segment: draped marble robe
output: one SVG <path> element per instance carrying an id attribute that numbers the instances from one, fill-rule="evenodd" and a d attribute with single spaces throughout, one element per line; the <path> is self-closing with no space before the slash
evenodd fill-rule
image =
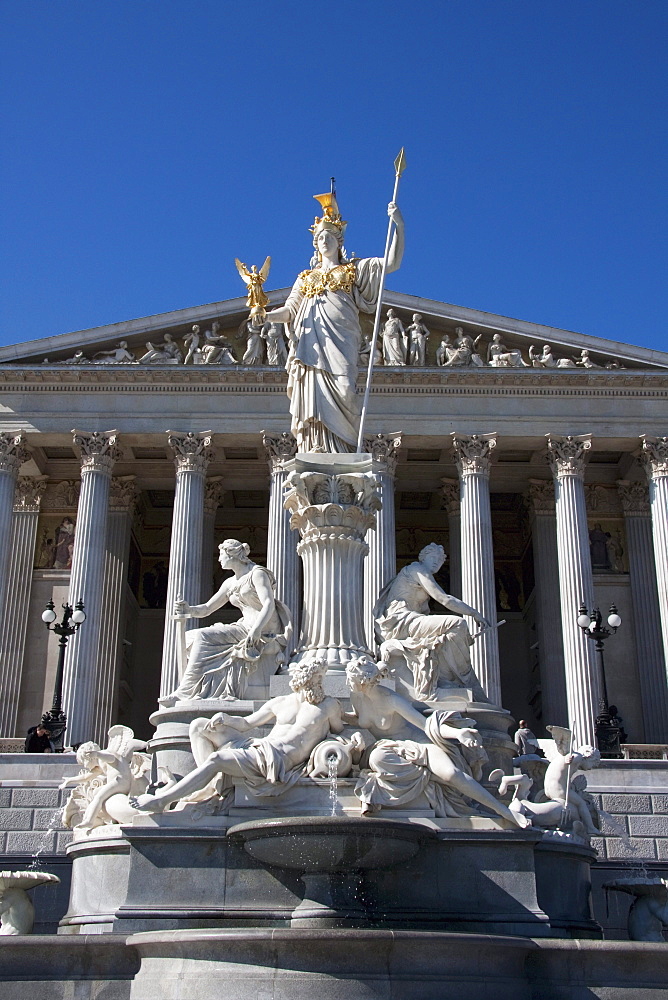
<path id="1" fill-rule="evenodd" d="M 292 433 L 297 437 L 299 451 L 346 452 L 355 451 L 359 421 L 359 402 L 356 391 L 361 334 L 359 312 L 374 313 L 380 285 L 382 259 L 368 258 L 345 263 L 324 272 L 317 268 L 299 275 L 286 302 L 290 314 L 291 346 L 287 367 Z"/>

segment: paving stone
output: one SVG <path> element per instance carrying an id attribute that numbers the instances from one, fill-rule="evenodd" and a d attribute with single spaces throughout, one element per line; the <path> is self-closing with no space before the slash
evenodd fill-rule
<path id="1" fill-rule="evenodd" d="M 648 814 L 652 812 L 652 807 L 650 795 L 646 794 L 623 793 L 621 794 L 602 794 L 602 807 L 607 811 L 611 813 L 630 814 L 628 813 L 644 814 Z"/>
<path id="2" fill-rule="evenodd" d="M 631 841 L 622 840 L 618 838 L 610 837 L 606 839 L 606 851 L 608 859 L 652 860 L 656 859 L 656 844 L 653 839 L 645 838 L 635 838 Z"/>
<path id="3" fill-rule="evenodd" d="M 27 853 L 32 854 L 38 851 L 42 850 L 48 853 L 53 853 L 56 837 L 55 833 L 50 833 L 34 831 L 22 831 L 7 833 L 6 848 L 7 853 Z"/>
<path id="4" fill-rule="evenodd" d="M 15 788 L 13 791 L 12 806 L 26 806 L 47 807 L 56 808 L 59 804 L 59 790 L 56 788 Z"/>
<path id="5" fill-rule="evenodd" d="M 32 810 L 25 808 L 21 809 L 13 808 L 0 809 L 0 830 L 8 831 L 11 830 L 30 830 L 32 823 Z"/>
<path id="6" fill-rule="evenodd" d="M 628 816 L 630 832 L 632 836 L 645 836 L 668 837 L 668 816 L 654 815 L 650 816 Z"/>

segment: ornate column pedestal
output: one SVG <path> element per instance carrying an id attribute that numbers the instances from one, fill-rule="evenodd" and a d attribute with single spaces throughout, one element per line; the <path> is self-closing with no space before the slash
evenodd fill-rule
<path id="1" fill-rule="evenodd" d="M 646 483 L 619 480 L 617 485 L 623 511 L 627 544 L 637 652 L 640 668 L 638 672 L 643 713 L 645 743 L 663 743 L 668 733 L 668 692 L 654 554 L 648 489 Z"/>
<path id="2" fill-rule="evenodd" d="M 373 610 L 381 590 L 396 574 L 395 504 L 394 497 L 396 465 L 401 443 L 401 434 L 397 432 L 364 438 L 364 450 L 372 455 L 372 471 L 378 480 L 380 498 L 382 506 L 377 515 L 375 529 L 368 532 L 366 540 L 369 547 L 369 554 L 365 563 L 364 592 L 364 614 L 368 647 L 376 650 Z"/>
<path id="3" fill-rule="evenodd" d="M 115 723 L 118 698 L 118 682 L 122 659 L 122 641 L 124 637 L 125 614 L 124 587 L 127 578 L 131 525 L 137 497 L 135 475 L 111 479 L 102 603 L 104 613 L 101 622 L 92 733 L 91 737 L 102 746 L 106 746 L 108 730 Z"/>
<path id="4" fill-rule="evenodd" d="M 573 731 L 576 743 L 596 746 L 595 721 L 600 709 L 601 684 L 593 647 L 577 624 L 578 610 L 583 601 L 589 609 L 594 603 L 594 594 L 584 489 L 585 457 L 591 446 L 591 434 L 577 436 L 557 437 L 547 435 L 548 456 L 555 484 L 561 623 L 569 720 L 569 728 Z"/>
<path id="5" fill-rule="evenodd" d="M 47 476 L 39 477 L 20 477 L 17 482 L 14 500 L 14 511 L 8 555 L 7 582 L 4 609 L 4 627 L 0 636 L 0 736 L 12 737 L 17 735 L 18 710 L 28 617 L 37 530 L 41 499 L 46 487 Z"/>
<path id="6" fill-rule="evenodd" d="M 80 742 L 92 739 L 95 722 L 95 697 L 97 689 L 102 616 L 110 611 L 103 603 L 103 588 L 110 488 L 113 465 L 121 455 L 116 431 L 84 433 L 73 430 L 73 441 L 81 456 L 81 483 L 70 581 L 69 602 L 73 607 L 79 599 L 84 599 L 86 620 L 79 632 L 71 638 L 67 647 L 63 691 L 63 709 L 68 719 L 66 743 Z"/>
<path id="7" fill-rule="evenodd" d="M 302 536 L 297 548 L 303 564 L 304 604 L 300 639 L 294 660 L 299 661 L 321 658 L 327 661 L 329 671 L 341 673 L 353 657 L 369 652 L 365 636 L 363 600 L 364 561 L 369 549 L 364 536 L 373 525 L 381 503 L 378 493 L 378 481 L 371 471 L 370 455 L 323 455 L 297 456 L 286 483 L 285 507 L 292 513 L 291 525 Z"/>
<path id="8" fill-rule="evenodd" d="M 454 432 L 452 436 L 461 487 L 461 544 L 462 600 L 483 614 L 493 627 L 497 620 L 489 481 L 492 451 L 496 444 L 496 433 L 467 436 Z M 497 628 L 492 627 L 475 641 L 471 657 L 473 668 L 490 701 L 496 705 L 501 705 L 500 665 Z"/>
<path id="9" fill-rule="evenodd" d="M 665 662 L 668 667 L 668 437 L 652 437 L 648 435 L 642 435 L 642 448 L 641 457 L 648 479 L 651 516 L 654 548 L 654 555 L 661 622 L 664 657 Z"/>
<path id="10" fill-rule="evenodd" d="M 442 508 L 446 510 L 448 515 L 449 543 L 449 557 L 448 562 L 450 577 L 450 594 L 461 599 L 462 591 L 461 541 L 460 483 L 454 480 L 442 479 L 441 493 L 442 497 Z"/>
<path id="11" fill-rule="evenodd" d="M 554 627 L 555 613 L 560 607 L 559 574 L 554 483 L 548 480 L 530 480 L 529 495 L 534 566 L 535 570 L 535 606 L 542 699 L 542 714 L 544 725 L 566 726 L 568 722 L 568 711 L 562 634 L 560 629 Z"/>
<path id="12" fill-rule="evenodd" d="M 301 591 L 301 573 L 297 551 L 297 537 L 290 527 L 290 515 L 284 506 L 284 486 L 297 450 L 296 438 L 287 431 L 279 435 L 271 435 L 264 432 L 262 436 L 270 472 L 270 488 L 267 554 L 267 568 L 271 570 L 276 580 L 276 596 L 286 604 L 292 615 L 294 639 L 298 636 L 302 600 Z"/>
<path id="13" fill-rule="evenodd" d="M 176 623 L 172 619 L 174 603 L 180 597 L 191 605 L 200 603 L 202 572 L 202 547 L 206 469 L 213 455 L 211 444 L 211 432 L 185 433 L 168 431 L 168 441 L 175 455 L 176 483 L 171 536 L 160 695 L 169 695 L 179 684 Z M 191 620 L 186 623 L 186 628 L 199 626 L 199 621 Z"/>
<path id="14" fill-rule="evenodd" d="M 210 477 L 205 482 L 202 545 L 202 575 L 200 591 L 200 597 L 206 601 L 212 594 L 214 570 L 219 551 L 215 549 L 215 520 L 217 510 L 224 496 L 224 489 L 222 477 Z"/>

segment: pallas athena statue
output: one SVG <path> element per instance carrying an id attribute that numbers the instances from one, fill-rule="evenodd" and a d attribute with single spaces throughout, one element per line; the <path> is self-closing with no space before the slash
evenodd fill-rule
<path id="1" fill-rule="evenodd" d="M 316 218 L 311 229 L 315 251 L 310 268 L 299 275 L 284 306 L 269 312 L 266 319 L 274 323 L 285 323 L 289 334 L 290 348 L 287 366 L 292 431 L 301 452 L 351 452 L 355 450 L 359 421 L 359 405 L 356 389 L 359 352 L 362 338 L 359 313 L 374 313 L 379 293 L 383 263 L 381 258 L 347 259 L 343 243 L 347 223 L 341 217 L 334 193 L 315 196 L 322 206 L 323 216 Z M 391 201 L 387 212 L 396 226 L 388 258 L 388 272 L 399 269 L 404 249 L 404 226 L 401 214 L 395 203 Z"/>

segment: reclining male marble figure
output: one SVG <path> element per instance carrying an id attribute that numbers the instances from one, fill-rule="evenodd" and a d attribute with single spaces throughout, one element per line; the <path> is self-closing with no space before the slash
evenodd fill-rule
<path id="1" fill-rule="evenodd" d="M 524 815 L 513 813 L 479 783 L 487 756 L 476 730 L 470 726 L 457 726 L 455 720 L 469 724 L 473 720 L 461 720 L 456 713 L 436 712 L 426 718 L 403 697 L 379 683 L 386 672 L 367 656 L 350 661 L 346 673 L 351 692 L 352 713 L 343 713 L 344 722 L 365 729 L 378 739 L 368 755 L 368 769 L 362 772 L 354 792 L 362 802 L 362 815 L 370 815 L 384 806 L 408 806 L 424 793 L 438 816 L 456 817 L 479 814 L 466 800 L 472 800 L 504 819 L 523 828 L 531 824 Z"/>
<path id="2" fill-rule="evenodd" d="M 285 662 L 286 650 L 293 634 L 289 608 L 275 597 L 275 582 L 272 572 L 249 559 L 249 546 L 234 539 L 226 539 L 219 547 L 219 561 L 222 569 L 232 571 L 234 575 L 224 581 L 219 590 L 205 604 L 190 606 L 184 601 L 175 602 L 175 614 L 182 617 L 206 617 L 229 603 L 243 611 L 242 619 L 231 623 L 217 623 L 212 626 L 186 631 L 187 665 L 179 686 L 173 693 L 158 699 L 163 707 L 173 706 L 179 701 L 213 698 L 237 699 L 245 696 L 248 677 L 265 665 L 271 675 Z"/>
<path id="3" fill-rule="evenodd" d="M 459 615 L 470 616 L 483 627 L 489 627 L 489 622 L 480 612 L 442 590 L 434 577 L 446 559 L 443 547 L 432 542 L 421 550 L 418 560 L 403 568 L 382 590 L 374 610 L 382 662 L 388 662 L 393 655 L 402 655 L 413 674 L 413 683 L 416 701 L 439 701 L 439 688 L 471 688 L 475 702 L 489 702 L 471 666 L 470 647 L 474 641 L 464 620 Z M 436 615 L 428 613 L 430 597 L 455 614 L 451 615 Z"/>
<path id="4" fill-rule="evenodd" d="M 206 741 L 226 740 L 225 744 L 174 785 L 154 795 L 144 795 L 136 800 L 136 807 L 145 812 L 161 812 L 173 802 L 196 795 L 220 775 L 241 778 L 255 794 L 277 795 L 300 777 L 314 747 L 331 733 L 340 733 L 343 728 L 340 703 L 336 699 L 325 695 L 322 684 L 327 668 L 326 661 L 315 660 L 289 667 L 292 693 L 271 699 L 258 710 L 245 718 L 221 713 L 212 727 L 210 720 L 194 720 L 191 729 L 198 755 Z M 273 727 L 266 737 L 247 739 L 243 735 L 273 721 Z M 227 727 L 227 733 L 214 731 Z"/>

